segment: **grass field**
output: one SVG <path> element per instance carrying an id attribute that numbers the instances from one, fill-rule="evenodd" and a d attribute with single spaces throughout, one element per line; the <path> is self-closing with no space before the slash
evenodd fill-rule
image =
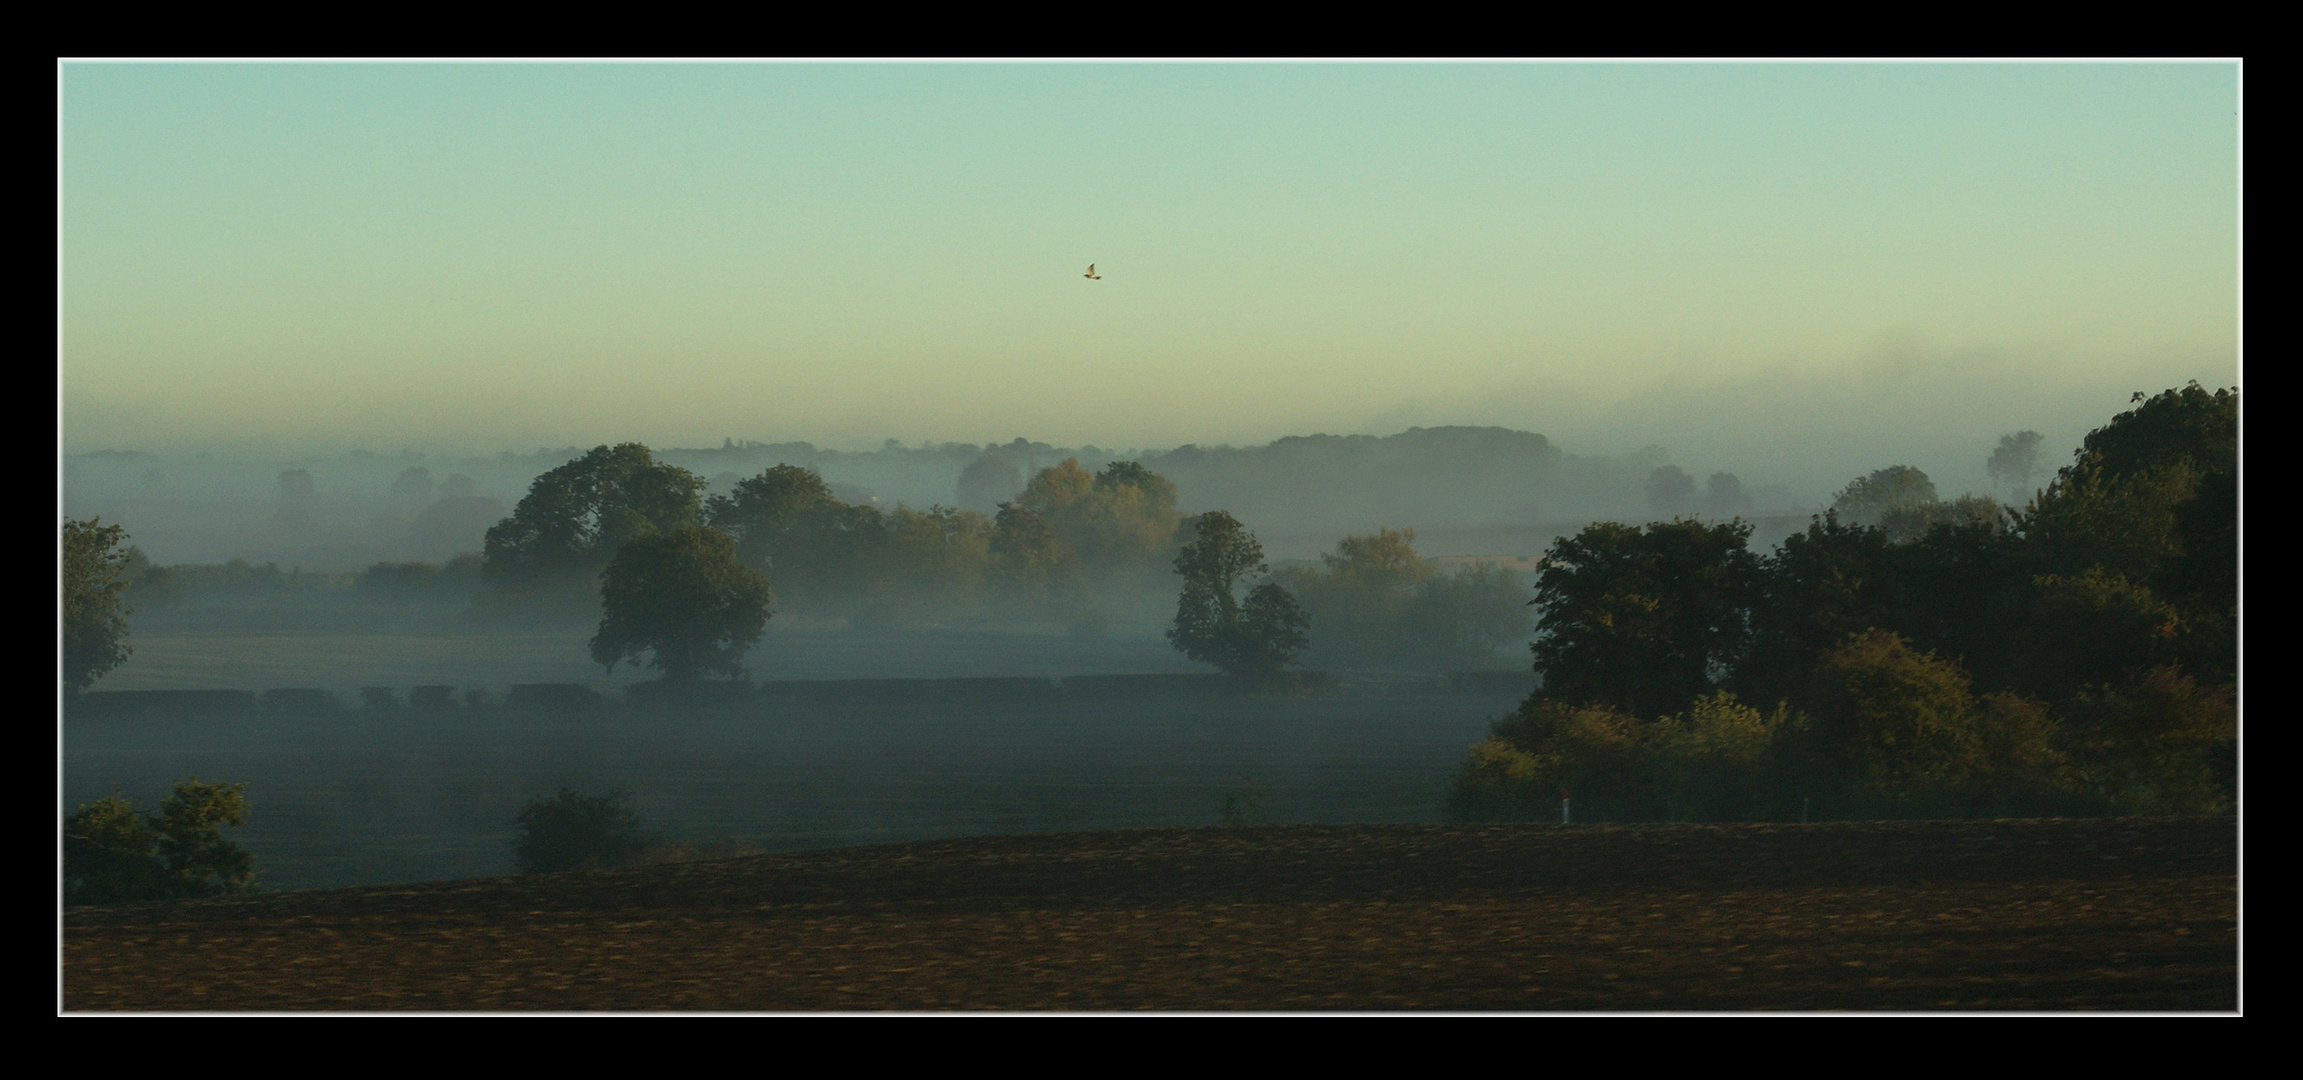
<path id="1" fill-rule="evenodd" d="M 134 656 L 95 685 L 96 690 L 325 688 L 347 695 L 362 686 L 448 685 L 499 692 L 514 683 L 574 682 L 610 690 L 657 676 L 625 664 L 609 674 L 588 657 L 592 627 L 543 631 L 480 630 L 426 633 L 295 630 L 275 633 L 177 629 L 139 630 L 130 638 Z M 1078 674 L 1205 671 L 1157 637 L 1080 638 L 1058 633 L 916 630 L 872 633 L 772 627 L 766 639 L 746 658 L 753 678 L 761 680 L 1016 676 L 1059 677 Z"/>
<path id="2" fill-rule="evenodd" d="M 296 889 L 482 876 L 509 872 L 515 816 L 523 802 L 561 787 L 627 791 L 647 824 L 676 840 L 743 840 L 779 850 L 997 833 L 1215 824 L 1224 794 L 1260 790 L 1265 820 L 1276 823 L 1435 822 L 1448 778 L 1491 718 L 1518 703 L 1512 694 L 1419 694 L 1195 701 L 1053 700 L 1005 705 L 848 703 L 772 708 L 746 715 L 617 711 L 587 716 L 533 716 L 494 710 L 442 714 L 346 712 L 333 716 L 100 717 L 68 720 L 62 740 L 66 806 L 78 806 L 118 789 L 149 809 L 183 778 L 244 782 L 255 815 L 234 837 L 255 854 L 264 888 Z"/>
<path id="3" fill-rule="evenodd" d="M 68 1010 L 1130 1010 L 2235 1010 L 2240 1002 L 2235 823 L 2223 819 L 1629 826 L 1318 826 L 1127 831 L 977 838 L 588 873 L 72 910 L 65 923 L 61 1004 Z"/>

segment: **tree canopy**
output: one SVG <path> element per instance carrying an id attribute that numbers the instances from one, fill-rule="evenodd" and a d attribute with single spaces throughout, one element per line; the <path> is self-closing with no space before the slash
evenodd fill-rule
<path id="1" fill-rule="evenodd" d="M 646 445 L 631 443 L 599 447 L 538 477 L 510 516 L 486 531 L 483 575 L 490 584 L 515 589 L 560 583 L 581 583 L 597 573 L 623 545 L 637 537 L 676 530 L 696 524 L 704 480 L 684 469 L 656 462 Z"/>
<path id="2" fill-rule="evenodd" d="M 766 578 L 737 561 L 733 540 L 717 530 L 690 526 L 670 532 L 643 536 L 624 545 L 602 575 L 603 618 L 591 643 L 592 659 L 611 669 L 616 663 L 649 654 L 648 664 L 675 680 L 687 680 L 708 672 L 740 678 L 744 653 L 762 637 L 769 617 L 770 586 Z"/>
<path id="3" fill-rule="evenodd" d="M 1649 716 L 1670 711 L 1719 684 L 1743 659 L 1749 632 L 1747 612 L 1757 586 L 1759 562 L 1746 546 L 1752 526 L 1741 522 L 1713 525 L 1686 520 L 1640 526 L 1598 522 L 1552 545 L 1537 580 L 1538 637 L 1531 649 L 1547 692 L 1569 701 L 1609 705 Z"/>
<path id="4" fill-rule="evenodd" d="M 1249 577 L 1267 572 L 1259 541 L 1226 512 L 1211 511 L 1188 521 L 1193 539 L 1184 545 L 1174 562 L 1175 571 L 1184 578 L 1176 618 L 1167 635 L 1173 645 L 1192 659 L 1215 665 L 1227 674 L 1250 679 L 1270 678 L 1293 664 L 1308 643 L 1309 618 L 1288 591 L 1269 581 L 1256 586 L 1242 599 L 1237 592 Z"/>
<path id="5" fill-rule="evenodd" d="M 121 525 L 102 525 L 99 518 L 82 521 L 66 520 L 61 529 L 63 678 L 67 688 L 77 693 L 128 658 L 131 652 L 127 643 L 129 610 L 123 599 L 129 583 L 127 571 L 132 556 L 120 546 L 127 535 Z"/>

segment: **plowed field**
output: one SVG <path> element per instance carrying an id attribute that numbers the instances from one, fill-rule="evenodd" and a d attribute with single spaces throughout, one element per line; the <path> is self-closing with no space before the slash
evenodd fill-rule
<path id="1" fill-rule="evenodd" d="M 2229 819 L 1608 826 L 1329 826 L 1121 831 L 979 838 L 599 872 L 72 910 L 65 921 L 61 1006 L 68 1010 L 1878 1010 L 2230 1010 L 2238 1007 L 2237 828 Z"/>

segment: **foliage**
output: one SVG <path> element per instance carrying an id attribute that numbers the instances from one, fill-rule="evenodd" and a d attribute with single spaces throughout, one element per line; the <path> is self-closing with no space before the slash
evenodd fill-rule
<path id="1" fill-rule="evenodd" d="M 646 445 L 628 443 L 611 447 L 603 445 L 538 477 L 510 516 L 488 530 L 485 541 L 483 575 L 492 586 L 518 591 L 544 586 L 586 582 L 627 543 L 642 536 L 673 531 L 696 524 L 703 480 L 687 470 L 656 462 Z"/>
<path id="2" fill-rule="evenodd" d="M 1774 800 L 1771 756 L 1777 736 L 1792 724 L 1788 708 L 1780 705 L 1771 713 L 1762 713 L 1723 691 L 1697 698 L 1684 713 L 1659 718 L 1641 732 L 1659 814 L 1664 820 L 1685 821 L 1764 820 Z"/>
<path id="3" fill-rule="evenodd" d="M 1753 499 L 1744 489 L 1741 481 L 1736 475 L 1723 472 L 1715 472 L 1707 480 L 1703 509 L 1706 514 L 1718 517 L 1732 516 L 1750 508 Z"/>
<path id="4" fill-rule="evenodd" d="M 1152 571 L 1174 550 L 1182 515 L 1175 509 L 1175 485 L 1136 462 L 1115 462 L 1092 476 L 1074 458 L 1035 473 L 1014 505 L 1041 518 L 1064 546 L 1076 555 L 1084 571 L 1100 577 L 1136 577 Z"/>
<path id="5" fill-rule="evenodd" d="M 254 856 L 222 837 L 221 827 L 245 825 L 250 815 L 243 784 L 208 784 L 195 779 L 177 783 L 156 814 L 140 814 L 129 800 L 117 794 L 80 807 L 64 821 L 65 901 L 69 905 L 114 903 L 211 896 L 245 892 L 253 888 Z"/>
<path id="6" fill-rule="evenodd" d="M 1646 495 L 1650 509 L 1658 515 L 1669 517 L 1681 515 L 1690 512 L 1696 504 L 1697 488 L 1694 478 L 1677 466 L 1665 465 L 1652 470 L 1646 482 Z"/>
<path id="7" fill-rule="evenodd" d="M 1077 557 L 1044 518 L 1032 511 L 1013 504 L 1001 504 L 987 550 L 993 561 L 992 577 L 1007 593 L 1031 603 L 1048 603 L 1070 595 L 1077 584 Z"/>
<path id="8" fill-rule="evenodd" d="M 740 561 L 762 572 L 782 572 L 776 558 L 788 534 L 806 511 L 838 502 L 817 470 L 781 463 L 735 485 L 731 496 L 714 495 L 704 503 L 704 523 L 734 537 Z"/>
<path id="9" fill-rule="evenodd" d="M 1757 587 L 1759 563 L 1746 546 L 1752 526 L 1739 522 L 1711 525 L 1686 520 L 1640 527 L 1598 522 L 1552 545 L 1535 587 L 1539 636 L 1531 648 L 1547 693 L 1563 700 L 1603 704 L 1651 715 L 1674 710 L 1718 685 L 1742 659 L 1750 638 L 1748 607 Z"/>
<path id="10" fill-rule="evenodd" d="M 1441 573 L 1413 550 L 1414 530 L 1383 530 L 1372 536 L 1345 536 L 1333 553 L 1322 555 L 1323 568 L 1293 567 L 1274 572 L 1274 580 L 1299 599 L 1319 633 L 1312 645 L 1315 654 L 1342 663 L 1371 663 L 1439 668 L 1491 666 L 1503 645 L 1525 641 L 1529 620 L 1522 587 L 1513 573 L 1491 566 L 1475 566 L 1450 574 Z"/>
<path id="11" fill-rule="evenodd" d="M 625 544 L 602 575 L 603 618 L 591 643 L 592 659 L 611 669 L 618 662 L 650 652 L 649 664 L 677 681 L 709 672 L 741 677 L 743 654 L 763 636 L 769 616 L 770 587 L 766 578 L 737 561 L 734 542 L 716 529 L 685 527 L 672 532 L 644 536 Z"/>
<path id="12" fill-rule="evenodd" d="M 1254 587 L 1242 601 L 1237 591 L 1247 576 L 1266 573 L 1259 541 L 1226 512 L 1212 511 L 1189 521 L 1194 540 L 1184 545 L 1173 566 L 1184 579 L 1176 617 L 1167 635 L 1172 644 L 1190 658 L 1214 665 L 1231 676 L 1255 679 L 1269 678 L 1293 664 L 1308 643 L 1309 617 L 1283 587 L 1267 582 Z"/>
<path id="13" fill-rule="evenodd" d="M 1810 720 L 1795 752 L 1802 769 L 1797 781 L 1803 794 L 1813 794 L 1826 814 L 1976 812 L 2035 809 L 2069 784 L 2055 726 L 2038 702 L 2009 693 L 1974 697 L 1968 675 L 1956 662 L 1911 648 L 1900 636 L 1872 629 L 1854 636 L 1820 660 L 1802 704 Z"/>
<path id="14" fill-rule="evenodd" d="M 1724 692 L 1697 698 L 1684 713 L 1646 722 L 1605 706 L 1576 706 L 1538 696 L 1492 726 L 1491 738 L 1475 747 L 1451 786 L 1447 813 L 1454 820 L 1555 820 L 1558 798 L 1571 797 L 1580 821 L 1688 820 L 1703 821 L 1765 819 L 1775 800 L 1772 763 L 1777 737 L 1791 721 L 1785 708 L 1764 715 Z"/>
<path id="15" fill-rule="evenodd" d="M 126 532 L 121 525 L 102 525 L 99 518 L 84 521 L 66 520 L 61 530 L 63 679 L 66 687 L 77 693 L 128 658 L 131 652 L 127 644 L 129 610 L 124 602 L 130 558 L 120 546 Z"/>
<path id="16" fill-rule="evenodd" d="M 519 873 L 528 874 L 618 867 L 636 862 L 651 844 L 625 792 L 585 793 L 562 787 L 554 795 L 530 800 L 515 818 L 520 832 L 514 852 Z"/>
<path id="17" fill-rule="evenodd" d="M 2172 666 L 2157 666 L 2116 684 L 2099 685 L 2081 692 L 2068 704 L 2070 739 L 2081 783 L 2111 807 L 2129 813 L 2217 813 L 2230 811 L 2235 804 L 2233 762 L 2236 734 L 2235 700 L 2230 686 L 2201 685 Z"/>
<path id="18" fill-rule="evenodd" d="M 2161 572 L 2191 549 L 2224 554 L 2219 539 L 2234 534 L 2236 514 L 2235 480 L 2225 497 L 2222 477 L 2237 474 L 2238 392 L 2230 389 L 2209 393 L 2194 383 L 2147 398 L 2086 436 L 2072 464 L 2063 468 L 2030 508 L 2024 524 L 2051 572 L 2076 572 L 2093 565 L 2146 584 L 2157 584 Z M 2217 482 L 2214 511 L 2191 519 L 2186 506 L 2207 491 L 2210 478 Z M 2196 533 L 2178 529 L 2188 519 Z M 2229 525 L 2220 511 L 2232 509 Z"/>
<path id="19" fill-rule="evenodd" d="M 1904 504 L 1886 510 L 1877 516 L 1877 525 L 1892 543 L 1905 544 L 1917 542 L 1937 528 L 1981 528 L 1991 530 L 2004 530 L 2009 514 L 1996 500 L 1984 496 L 1964 495 L 1954 500 Z"/>
<path id="20" fill-rule="evenodd" d="M 1909 466 L 1898 465 L 1881 469 L 1852 481 L 1835 496 L 1832 509 L 1850 521 L 1860 524 L 1875 524 L 1892 511 L 1935 503 L 1938 499 L 1934 485 L 1924 472 Z"/>
<path id="21" fill-rule="evenodd" d="M 2032 477 L 2038 472 L 2038 456 L 2043 437 L 2039 432 L 2028 430 L 2002 436 L 1997 448 L 1986 463 L 1986 470 L 1994 482 L 2016 494 L 2019 502 L 2027 500 L 2031 494 Z"/>

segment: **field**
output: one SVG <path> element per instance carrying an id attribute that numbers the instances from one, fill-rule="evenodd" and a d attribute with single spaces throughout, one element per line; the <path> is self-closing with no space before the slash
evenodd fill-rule
<path id="1" fill-rule="evenodd" d="M 516 813 L 525 801 L 561 788 L 628 791 L 647 827 L 697 845 L 734 840 L 786 850 L 1004 833 L 1217 824 L 1224 796 L 1260 793 L 1265 823 L 1408 823 L 1436 821 L 1448 778 L 1492 718 L 1518 704 L 1515 692 L 1362 691 L 1323 697 L 1242 697 L 1211 700 L 1064 696 L 1001 703 L 912 697 L 897 683 L 853 683 L 862 692 L 843 699 L 767 704 L 741 712 L 628 709 L 542 715 L 502 709 L 379 712 L 351 708 L 332 715 L 219 715 L 71 716 L 63 728 L 64 802 L 75 807 L 118 790 L 149 809 L 183 778 L 246 783 L 254 818 L 232 835 L 257 856 L 261 886 L 289 890 L 508 874 Z"/>
<path id="2" fill-rule="evenodd" d="M 67 1010 L 1324 1010 L 2235 1010 L 2239 999 L 2236 827 L 2230 819 L 1711 826 L 1308 826 L 1131 830 L 971 838 L 574 874 L 71 910 L 65 922 L 61 1002 Z"/>

